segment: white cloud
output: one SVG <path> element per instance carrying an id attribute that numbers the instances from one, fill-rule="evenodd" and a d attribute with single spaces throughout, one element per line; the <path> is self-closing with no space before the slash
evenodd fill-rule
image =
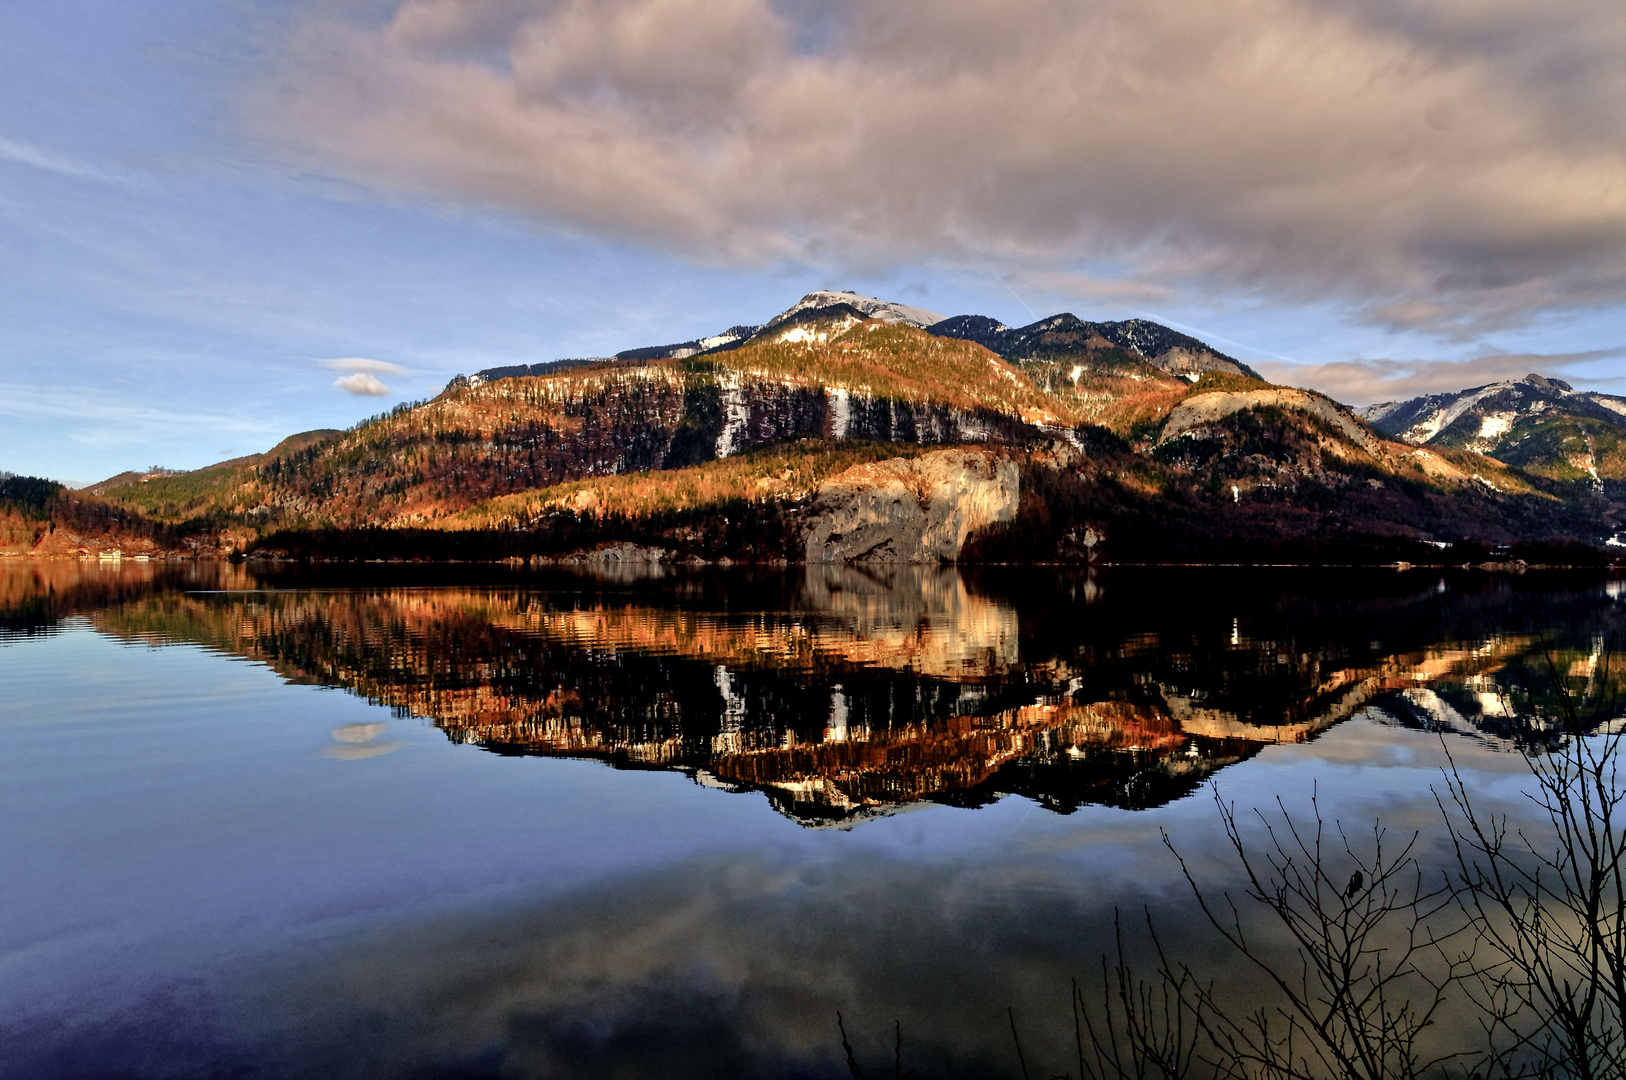
<path id="1" fill-rule="evenodd" d="M 409 369 L 390 362 L 366 358 L 350 357 L 327 359 L 320 361 L 325 367 L 334 370 L 393 375 L 409 375 Z"/>
<path id="2" fill-rule="evenodd" d="M 383 396 L 391 393 L 390 388 L 371 373 L 363 372 L 356 372 L 335 380 L 334 387 L 354 395 L 363 396 Z"/>
<path id="3" fill-rule="evenodd" d="M 714 261 L 763 264 L 787 257 L 841 265 L 974 262 L 1039 276 L 1105 259 L 1123 268 L 1122 294 L 1147 297 L 1170 287 L 1277 300 L 1339 302 L 1379 325 L 1469 334 L 1548 311 L 1626 301 L 1626 25 L 1614 0 L 1096 0 L 834 0 L 816 28 L 794 21 L 802 6 L 755 0 L 395 0 L 377 22 L 347 21 L 316 4 L 291 29 L 278 69 L 253 99 L 263 128 L 306 161 L 387 191 L 480 202 Z M 1080 293 L 1110 293 L 1104 281 L 1072 281 Z"/>

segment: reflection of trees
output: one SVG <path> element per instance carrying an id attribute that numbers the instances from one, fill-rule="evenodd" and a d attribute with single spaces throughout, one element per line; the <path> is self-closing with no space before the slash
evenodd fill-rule
<path id="1" fill-rule="evenodd" d="M 88 614 L 136 598 L 175 588 L 243 588 L 250 580 L 242 570 L 229 564 L 209 564 L 67 559 L 0 559 L 0 634 L 50 632 L 66 618 Z"/>
<path id="2" fill-rule="evenodd" d="M 678 768 L 708 783 L 766 792 L 783 811 L 808 822 L 844 820 L 925 799 L 976 804 L 1018 792 L 1064 812 L 1086 803 L 1149 807 L 1190 791 L 1206 776 L 1272 742 L 1300 741 L 1377 702 L 1393 715 L 1398 703 L 1490 684 L 1529 648 L 1529 639 L 1490 633 L 1467 645 L 1400 639 L 1381 651 L 1371 629 L 1340 615 L 1318 628 L 1278 597 L 1287 613 L 1274 628 L 1265 616 L 1204 626 L 1204 613 L 1144 603 L 1118 611 L 1071 604 L 1069 623 L 1050 622 L 1052 608 L 972 590 L 954 573 L 914 569 L 874 572 L 820 567 L 773 610 L 695 604 L 643 592 L 549 594 L 514 588 L 380 589 L 187 594 L 152 590 L 96 616 L 106 632 L 191 641 L 264 661 L 289 680 L 335 685 L 436 724 L 452 739 L 503 753 L 591 757 L 623 767 Z M 1404 599 L 1376 601 L 1381 623 L 1404 628 Z"/>
<path id="3" fill-rule="evenodd" d="M 1145 806 L 1185 792 L 1211 770 L 1250 755 L 1257 744 L 1189 736 L 1163 712 L 1122 702 L 1063 702 L 1016 707 L 988 715 L 951 717 L 926 724 L 841 735 L 830 730 L 820 742 L 718 754 L 708 769 L 724 782 L 766 790 L 775 803 L 795 816 L 809 819 L 850 814 L 932 798 L 971 804 L 1009 793 L 1024 793 L 1058 810 L 1070 811 L 1086 801 Z"/>

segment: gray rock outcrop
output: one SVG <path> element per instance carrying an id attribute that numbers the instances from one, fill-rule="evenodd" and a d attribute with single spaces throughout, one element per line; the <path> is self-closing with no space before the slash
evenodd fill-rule
<path id="1" fill-rule="evenodd" d="M 908 459 L 898 458 L 856 466 L 826 481 L 819 489 L 805 526 L 805 561 L 810 564 L 853 562 L 941 563 L 955 561 L 971 531 L 1016 517 L 1019 495 L 1019 472 L 1015 462 L 995 451 L 979 449 L 947 449 Z"/>

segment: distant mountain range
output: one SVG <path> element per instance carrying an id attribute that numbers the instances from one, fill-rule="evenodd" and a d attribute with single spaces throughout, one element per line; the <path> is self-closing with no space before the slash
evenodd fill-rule
<path id="1" fill-rule="evenodd" d="M 434 400 L 402 405 L 344 432 L 304 432 L 268 452 L 186 473 L 121 474 L 83 492 L 0 502 L 0 551 L 65 554 L 131 550 L 354 558 L 563 558 L 646 564 L 726 558 L 759 561 L 1164 561 L 1193 562 L 1594 560 L 1621 550 L 1626 518 L 1626 401 L 1537 377 L 1355 411 L 1312 391 L 1270 385 L 1249 367 L 1194 338 L 1149 321 L 1087 322 L 1065 312 L 1016 329 L 980 315 L 950 316 L 848 292 L 816 292 L 765 321 L 678 344 L 628 349 L 612 357 L 498 367 L 455 378 Z"/>
<path id="2" fill-rule="evenodd" d="M 1595 484 L 1626 477 L 1626 398 L 1574 390 L 1568 383 L 1531 373 L 1523 379 L 1500 382 L 1455 392 L 1369 406 L 1358 412 L 1381 432 L 1411 444 L 1471 450 L 1548 477 L 1561 480 L 1589 480 Z"/>

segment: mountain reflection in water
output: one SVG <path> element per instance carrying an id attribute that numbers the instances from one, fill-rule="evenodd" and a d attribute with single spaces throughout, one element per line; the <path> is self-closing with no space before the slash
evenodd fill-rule
<path id="1" fill-rule="evenodd" d="M 1096 575 L 963 575 L 951 569 L 817 567 L 775 575 L 609 582 L 569 576 L 493 576 L 425 587 L 364 569 L 317 577 L 261 576 L 238 567 L 132 567 L 113 576 L 95 566 L 56 564 L 0 574 L 1 632 L 38 632 L 75 613 L 116 638 L 192 643 L 265 663 L 289 681 L 337 687 L 433 723 L 452 740 L 503 754 L 590 757 L 619 767 L 678 770 L 709 786 L 765 793 L 779 811 L 806 825 L 842 824 L 928 800 L 975 807 L 1017 793 L 1063 813 L 1089 803 L 1140 809 L 1165 803 L 1270 743 L 1301 741 L 1365 708 L 1397 724 L 1452 727 L 1499 744 L 1511 698 L 1525 692 L 1519 672 L 1551 648 L 1568 674 L 1596 671 L 1605 633 L 1620 607 L 1595 579 L 1530 589 L 1509 578 L 1361 572 L 1322 590 L 1326 575 L 1124 570 Z M 394 748 L 348 729 L 335 735 L 334 757 L 365 757 Z"/>

